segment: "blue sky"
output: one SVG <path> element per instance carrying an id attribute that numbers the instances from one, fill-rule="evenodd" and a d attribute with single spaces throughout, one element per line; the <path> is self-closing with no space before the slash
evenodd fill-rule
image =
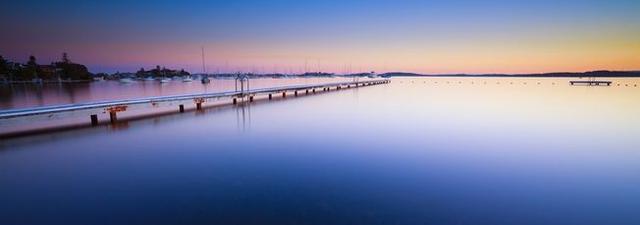
<path id="1" fill-rule="evenodd" d="M 360 68 L 420 72 L 524 72 L 569 71 L 595 69 L 630 69 L 640 67 L 637 61 L 640 48 L 634 41 L 640 34 L 640 1 L 634 1 L 457 1 L 286 1 L 243 1 L 21 1 L 12 2 L 2 9 L 0 24 L 2 29 L 8 31 L 0 45 L 0 55 L 22 62 L 30 54 L 34 54 L 45 63 L 58 58 L 62 51 L 68 52 L 76 61 L 87 64 L 93 70 L 110 72 L 152 66 L 159 64 L 193 70 L 198 68 L 200 47 L 206 47 L 208 68 L 221 70 L 224 64 L 227 70 L 245 70 L 258 67 L 300 69 L 302 62 L 315 61 L 323 70 L 336 72 L 347 64 Z"/>

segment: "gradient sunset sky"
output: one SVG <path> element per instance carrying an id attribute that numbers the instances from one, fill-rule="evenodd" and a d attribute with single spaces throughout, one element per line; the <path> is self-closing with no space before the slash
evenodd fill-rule
<path id="1" fill-rule="evenodd" d="M 470 0 L 450 1 L 381 1 L 375 0 L 359 1 L 337 0 L 313 1 L 291 0 L 175 1 L 17 1 L 5 2 L 0 9 L 0 54 L 13 61 L 25 62 L 30 54 L 37 56 L 39 63 L 44 64 L 59 59 L 62 52 L 68 52 L 72 61 L 87 65 L 92 72 L 134 71 L 142 67 L 149 68 L 158 65 L 201 73 L 201 47 L 205 47 L 208 72 L 304 72 L 306 63 L 307 71 L 342 72 L 374 71 L 378 72 L 397 71 L 428 73 L 522 73 L 561 71 L 616 70 L 640 70 L 640 0 L 585 1 L 568 0 L 510 1 L 474 1 Z"/>

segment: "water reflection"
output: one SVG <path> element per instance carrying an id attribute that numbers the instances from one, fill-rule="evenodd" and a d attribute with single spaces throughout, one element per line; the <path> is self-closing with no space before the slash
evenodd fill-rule
<path id="1" fill-rule="evenodd" d="M 243 101 L 236 106 L 238 107 L 235 107 L 236 114 L 236 118 L 238 130 L 242 132 L 246 132 L 250 130 L 251 128 L 251 104 L 247 102 L 244 98 Z"/>
<path id="2" fill-rule="evenodd" d="M 526 224 L 639 224 L 640 192 L 640 142 L 636 136 L 640 131 L 640 89 L 632 87 L 637 80 L 616 80 L 621 86 L 603 87 L 571 87 L 562 79 L 404 79 L 394 79 L 392 84 L 288 98 L 284 101 L 267 100 L 129 121 L 128 129 L 113 130 L 103 127 L 80 129 L 0 141 L 0 224 L 125 224 L 134 221 L 147 224 Z"/>

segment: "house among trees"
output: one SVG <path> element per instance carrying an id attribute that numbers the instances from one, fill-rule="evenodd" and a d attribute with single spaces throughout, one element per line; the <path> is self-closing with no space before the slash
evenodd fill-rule
<path id="1" fill-rule="evenodd" d="M 48 65 L 39 65 L 36 60 L 36 56 L 30 56 L 26 64 L 14 63 L 7 60 L 0 56 L 0 80 L 7 82 L 23 81 L 24 82 L 35 81 L 33 82 L 50 81 L 89 81 L 93 79 L 86 66 L 75 63 L 69 60 L 67 53 L 63 53 L 61 61 L 52 63 Z"/>

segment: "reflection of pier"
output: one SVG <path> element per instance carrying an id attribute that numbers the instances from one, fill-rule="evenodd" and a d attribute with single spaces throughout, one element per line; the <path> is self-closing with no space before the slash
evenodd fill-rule
<path id="1" fill-rule="evenodd" d="M 372 80 L 370 81 L 362 81 L 333 83 L 309 85 L 299 85 L 248 90 L 248 82 L 246 90 L 243 83 L 240 90 L 226 92 L 182 95 L 167 96 L 133 99 L 88 103 L 41 107 L 22 109 L 0 111 L 0 121 L 11 119 L 22 119 L 32 121 L 37 118 L 45 118 L 45 120 L 49 120 L 66 116 L 84 116 L 89 117 L 92 124 L 98 125 L 98 114 L 109 114 L 110 121 L 114 124 L 117 120 L 117 113 L 127 111 L 141 109 L 153 109 L 159 106 L 175 106 L 179 112 L 184 112 L 185 104 L 195 104 L 196 110 L 201 110 L 204 103 L 219 103 L 225 100 L 230 100 L 234 104 L 238 104 L 238 98 L 244 101 L 247 97 L 250 102 L 254 101 L 254 97 L 267 96 L 269 100 L 279 95 L 286 99 L 288 93 L 293 92 L 295 97 L 300 93 L 310 94 L 322 91 L 327 92 L 329 91 L 383 84 L 391 82 L 388 80 Z"/>
<path id="2" fill-rule="evenodd" d="M 236 119 L 237 127 L 243 132 L 244 132 L 251 128 L 251 104 L 245 104 L 243 103 L 236 107 Z"/>

